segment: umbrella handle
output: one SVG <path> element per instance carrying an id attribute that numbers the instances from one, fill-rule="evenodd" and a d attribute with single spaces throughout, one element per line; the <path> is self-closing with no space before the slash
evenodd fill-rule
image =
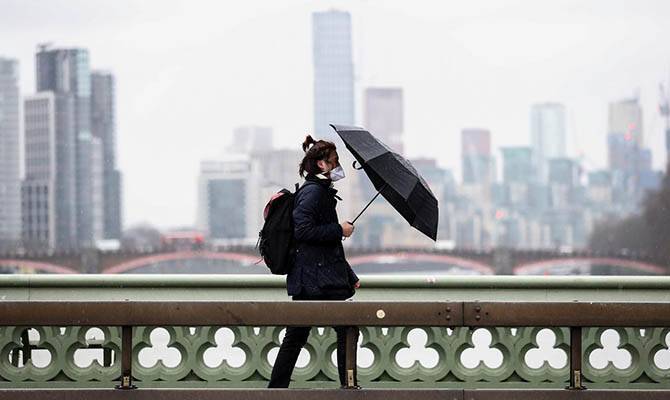
<path id="1" fill-rule="evenodd" d="M 356 164 L 359 162 L 356 160 L 355 159 L 352 163 L 352 168 L 356 169 L 354 170 L 359 170 L 363 169 L 363 166 L 359 164 L 361 166 L 357 167 L 356 168 Z"/>

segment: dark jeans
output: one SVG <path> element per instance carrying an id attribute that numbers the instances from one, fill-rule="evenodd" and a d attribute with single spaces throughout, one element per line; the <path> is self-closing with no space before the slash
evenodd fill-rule
<path id="1" fill-rule="evenodd" d="M 290 381 L 297 359 L 302 348 L 307 341 L 311 327 L 287 327 L 286 333 L 277 356 L 272 372 L 270 381 L 268 385 L 269 388 L 288 388 Z M 343 387 L 347 384 L 346 375 L 345 356 L 346 354 L 346 336 L 347 328 L 351 328 L 355 329 L 355 336 L 357 341 L 359 332 L 356 327 L 339 326 L 334 328 L 337 335 L 337 362 L 340 383 Z M 326 298 L 309 298 L 294 296 L 293 300 L 334 300 Z M 357 385 L 356 368 L 354 368 L 354 384 Z"/>

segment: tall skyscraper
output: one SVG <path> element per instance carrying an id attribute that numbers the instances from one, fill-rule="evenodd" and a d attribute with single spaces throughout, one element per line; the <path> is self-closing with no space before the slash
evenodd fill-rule
<path id="1" fill-rule="evenodd" d="M 643 145 L 643 135 L 642 110 L 636 97 L 632 99 L 626 99 L 621 101 L 610 103 L 608 109 L 608 134 L 613 135 L 622 135 L 626 141 L 633 141 L 641 148 Z"/>
<path id="2" fill-rule="evenodd" d="M 341 149 L 345 149 L 342 141 L 328 124 L 355 125 L 354 88 L 354 71 L 352 53 L 352 39 L 351 16 L 347 11 L 328 10 L 328 11 L 312 13 L 312 26 L 314 77 L 314 138 L 333 141 Z M 357 210 L 360 199 L 356 200 L 359 192 L 358 187 L 359 174 L 349 174 L 348 178 L 336 184 L 343 201 L 338 204 L 338 213 L 345 218 L 353 218 Z M 351 165 L 353 158 L 347 151 L 339 151 L 340 161 L 345 170 Z"/>
<path id="3" fill-rule="evenodd" d="M 463 184 L 490 184 L 494 179 L 493 160 L 491 156 L 491 138 L 490 131 L 483 129 L 462 129 L 462 162 Z"/>
<path id="4" fill-rule="evenodd" d="M 549 160 L 553 158 L 567 157 L 566 142 L 565 115 L 565 109 L 562 104 L 552 103 L 540 103 L 532 105 L 530 118 L 531 130 L 531 142 L 534 170 L 536 177 L 540 183 L 547 183 L 548 179 L 548 170 Z"/>
<path id="5" fill-rule="evenodd" d="M 645 188 L 653 188 L 655 179 L 651 170 L 651 151 L 643 147 L 643 134 L 642 111 L 637 98 L 610 103 L 608 111 L 608 133 L 607 137 L 608 151 L 608 163 L 614 177 L 614 184 L 617 188 L 618 194 L 627 199 L 631 210 L 635 208 L 643 196 Z"/>
<path id="6" fill-rule="evenodd" d="M 365 111 L 364 126 L 372 133 L 386 144 L 393 150 L 401 154 L 404 152 L 402 137 L 404 128 L 403 125 L 403 90 L 399 88 L 373 87 L 375 88 L 367 88 L 365 92 Z"/>
<path id="7" fill-rule="evenodd" d="M 87 49 L 53 49 L 46 45 L 40 45 L 36 57 L 37 92 L 50 91 L 58 95 L 71 99 L 74 122 L 71 128 L 74 132 L 75 140 L 77 201 L 77 229 L 79 245 L 85 247 L 93 246 L 95 241 L 101 238 L 95 227 L 102 224 L 94 219 L 102 216 L 95 210 L 100 208 L 100 204 L 95 204 L 95 200 L 102 198 L 94 194 L 94 188 L 103 186 L 95 182 L 96 177 L 94 164 L 95 160 L 101 160 L 102 156 L 94 153 L 103 147 L 96 144 L 97 139 L 91 134 L 91 76 L 89 64 L 89 55 Z"/>
<path id="8" fill-rule="evenodd" d="M 328 124 L 353 125 L 355 116 L 354 109 L 354 79 L 352 53 L 351 18 L 348 12 L 332 10 L 313 13 L 313 52 L 314 74 L 314 132 L 317 138 L 338 141 L 335 133 Z"/>
<path id="9" fill-rule="evenodd" d="M 102 221 L 96 221 L 95 225 L 102 223 L 102 236 L 106 239 L 120 239 L 122 231 L 122 207 L 121 174 L 116 165 L 116 133 L 115 80 L 114 75 L 108 72 L 96 71 L 91 74 L 91 134 L 101 142 L 102 167 L 100 200 L 94 199 L 93 203 L 98 210 L 102 204 Z M 101 219 L 97 212 L 94 220 Z"/>
<path id="10" fill-rule="evenodd" d="M 28 248 L 69 250 L 78 247 L 77 226 L 76 163 L 75 145 L 76 141 L 74 102 L 73 96 L 61 95 L 51 92 L 43 92 L 27 98 L 24 103 L 25 135 L 25 179 L 22 185 L 22 200 L 23 242 Z"/>
<path id="11" fill-rule="evenodd" d="M 608 110 L 608 162 L 610 170 L 618 170 L 630 174 L 635 175 L 644 164 L 641 159 L 643 142 L 642 111 L 637 99 L 627 99 L 621 101 L 610 103 Z"/>
<path id="12" fill-rule="evenodd" d="M 17 60 L 0 57 L 0 250 L 15 248 L 21 238 L 21 213 L 19 141 L 20 137 L 19 126 L 19 110 L 20 106 L 18 81 L 19 77 L 19 65 Z"/>

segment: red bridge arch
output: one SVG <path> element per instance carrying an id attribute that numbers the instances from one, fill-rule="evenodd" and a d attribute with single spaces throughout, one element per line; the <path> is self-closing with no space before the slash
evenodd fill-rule
<path id="1" fill-rule="evenodd" d="M 134 259 L 106 268 L 102 273 L 114 274 L 123 273 L 149 265 L 161 262 L 196 259 L 235 261 L 243 265 L 251 265 L 259 263 L 263 266 L 263 261 L 257 256 L 243 253 L 202 251 L 183 251 L 179 252 L 167 253 L 149 255 Z M 417 252 L 391 252 L 366 255 L 351 256 L 348 260 L 352 267 L 367 263 L 377 263 L 385 260 L 402 261 L 431 262 L 452 265 L 466 269 L 472 270 L 485 275 L 491 275 L 495 273 L 492 267 L 484 263 L 464 258 L 447 255 L 433 254 Z"/>
<path id="2" fill-rule="evenodd" d="M 235 261 L 243 265 L 250 265 L 263 260 L 259 258 L 260 257 L 242 253 L 228 252 L 196 251 L 180 251 L 178 252 L 164 253 L 145 256 L 134 259 L 106 268 L 102 273 L 115 274 L 122 273 L 149 265 L 154 264 L 159 262 L 198 259 Z"/>
<path id="3" fill-rule="evenodd" d="M 476 271 L 484 275 L 492 275 L 495 273 L 494 268 L 487 264 L 469 259 L 449 255 L 414 252 L 394 252 L 390 253 L 381 253 L 348 257 L 348 261 L 352 267 L 362 264 L 369 263 L 374 263 L 382 261 L 386 259 L 404 261 L 430 262 L 446 264 Z"/>
<path id="4" fill-rule="evenodd" d="M 667 269 L 660 266 L 644 262 L 631 260 L 608 257 L 576 257 L 572 258 L 557 258 L 530 262 L 518 265 L 514 269 L 514 275 L 527 275 L 534 270 L 546 273 L 551 266 L 561 265 L 579 267 L 586 263 L 593 265 L 603 265 L 627 268 L 638 271 L 642 271 L 653 274 L 662 275 L 667 274 Z"/>

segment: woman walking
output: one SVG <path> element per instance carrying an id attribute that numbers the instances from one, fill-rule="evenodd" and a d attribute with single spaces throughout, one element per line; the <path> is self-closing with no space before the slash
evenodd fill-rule
<path id="1" fill-rule="evenodd" d="M 346 261 L 341 238 L 351 236 L 355 227 L 347 222 L 339 223 L 336 211 L 337 190 L 333 188 L 333 182 L 343 179 L 345 175 L 340 165 L 336 147 L 332 142 L 322 140 L 316 141 L 308 135 L 302 145 L 305 155 L 299 166 L 299 174 L 305 178 L 305 182 L 295 196 L 293 215 L 296 244 L 295 264 L 289 271 L 287 277 L 287 292 L 295 300 L 345 300 L 353 296 L 358 285 L 358 278 Z M 307 341 L 311 327 L 287 327 L 285 336 L 276 359 L 268 387 L 273 388 L 287 388 L 300 351 Z M 345 360 L 347 327 L 334 327 L 337 335 L 337 360 L 340 384 L 346 387 Z"/>

